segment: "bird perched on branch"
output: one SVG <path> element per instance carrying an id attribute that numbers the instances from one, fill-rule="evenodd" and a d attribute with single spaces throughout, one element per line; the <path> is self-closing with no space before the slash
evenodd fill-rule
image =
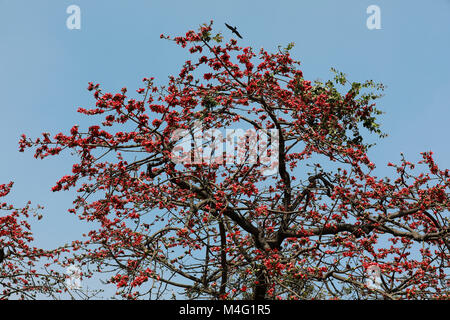
<path id="1" fill-rule="evenodd" d="M 237 28 L 235 27 L 233 27 L 229 25 L 226 23 L 225 22 L 226 27 L 230 29 L 232 32 L 233 33 L 237 35 L 238 37 L 242 39 L 242 37 L 237 30 Z"/>
<path id="2" fill-rule="evenodd" d="M 2 263 L 5 257 L 4 249 L 2 248 L 0 248 L 0 263 Z"/>

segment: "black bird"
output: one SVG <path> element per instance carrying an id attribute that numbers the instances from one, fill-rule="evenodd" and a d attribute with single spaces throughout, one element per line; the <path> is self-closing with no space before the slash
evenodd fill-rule
<path id="1" fill-rule="evenodd" d="M 238 37 L 242 39 L 242 37 L 237 30 L 237 28 L 235 27 L 233 27 L 229 25 L 226 23 L 225 22 L 226 27 L 230 29 L 233 32 L 231 33 L 235 33 Z"/>
<path id="2" fill-rule="evenodd" d="M 0 248 L 0 263 L 2 263 L 5 257 L 4 249 L 2 248 Z"/>

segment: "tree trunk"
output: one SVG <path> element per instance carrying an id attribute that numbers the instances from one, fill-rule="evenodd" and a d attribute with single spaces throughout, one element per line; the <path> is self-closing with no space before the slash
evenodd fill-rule
<path id="1" fill-rule="evenodd" d="M 268 283 L 267 283 L 263 268 L 262 268 L 257 271 L 256 275 L 256 279 L 259 283 L 255 284 L 253 298 L 255 300 L 265 300 L 268 287 Z"/>

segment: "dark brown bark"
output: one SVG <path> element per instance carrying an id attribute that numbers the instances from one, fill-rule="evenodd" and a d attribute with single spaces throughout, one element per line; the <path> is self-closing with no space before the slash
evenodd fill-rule
<path id="1" fill-rule="evenodd" d="M 259 269 L 256 274 L 257 283 L 256 283 L 254 288 L 253 299 L 256 300 L 264 300 L 266 299 L 266 295 L 268 288 L 268 284 L 266 280 L 265 274 L 263 269 Z"/>
<path id="2" fill-rule="evenodd" d="M 226 291 L 227 280 L 228 276 L 228 267 L 226 259 L 226 235 L 224 225 L 222 221 L 220 221 L 219 224 L 221 243 L 221 269 L 222 267 L 221 284 L 219 294 L 224 295 Z"/>

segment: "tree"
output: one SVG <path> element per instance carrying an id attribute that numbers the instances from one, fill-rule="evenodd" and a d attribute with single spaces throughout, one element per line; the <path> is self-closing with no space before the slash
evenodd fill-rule
<path id="1" fill-rule="evenodd" d="M 89 83 L 97 104 L 91 109 L 79 108 L 78 112 L 103 119 L 83 132 L 76 125 L 67 134 L 43 134 L 43 138 L 31 139 L 23 135 L 20 141 L 20 151 L 35 147 L 35 158 L 43 158 L 72 149 L 79 157 L 71 172 L 59 180 L 52 190 L 57 191 L 78 187 L 79 195 L 70 211 L 86 222 L 97 222 L 99 227 L 91 229 L 85 240 L 74 242 L 75 255 L 69 262 L 77 261 L 86 268 L 111 274 L 108 281 L 117 285 L 118 293 L 129 299 L 137 299 L 145 295 L 154 298 L 169 298 L 171 290 L 192 298 L 239 299 L 363 298 L 365 294 L 382 296 L 386 299 L 403 299 L 448 298 L 449 228 L 449 171 L 439 169 L 430 152 L 422 153 L 424 173 L 415 174 L 415 165 L 403 159 L 398 165 L 390 164 L 398 176 L 395 180 L 377 178 L 373 173 L 375 166 L 368 158 L 367 151 L 373 145 L 364 141 L 369 133 L 384 137 L 376 121 L 380 112 L 373 103 L 384 87 L 371 81 L 350 83 L 343 74 L 336 71 L 334 79 L 324 83 L 305 80 L 297 62 L 290 55 L 291 44 L 275 53 L 262 50 L 257 54 L 249 47 L 241 48 L 234 39 L 223 44 L 221 34 L 212 34 L 212 23 L 178 37 L 161 36 L 189 50 L 197 58 L 185 62 L 178 76 L 170 76 L 168 86 L 156 86 L 153 78 L 143 78 L 144 87 L 137 90 L 140 99 L 128 97 L 126 88 L 115 94 L 103 92 L 98 84 Z M 240 160 L 229 163 L 217 145 L 225 141 L 222 137 L 198 139 L 197 131 L 210 132 L 238 127 L 258 131 L 257 141 L 248 135 L 239 141 Z M 374 264 L 381 269 L 382 290 L 367 288 L 365 270 Z M 267 156 L 277 156 L 269 165 L 275 174 L 267 174 L 268 164 L 259 153 L 255 162 L 254 152 L 262 146 Z"/>
<path id="2" fill-rule="evenodd" d="M 39 221 L 42 217 L 37 210 L 30 207 L 30 201 L 24 208 L 17 208 L 2 201 L 0 204 L 0 212 L 8 212 L 0 217 L 0 300 L 12 298 L 27 299 L 34 299 L 38 297 L 53 297 L 61 292 L 64 288 L 60 286 L 62 276 L 51 267 L 53 264 L 53 259 L 57 257 L 61 250 L 45 250 L 32 246 L 33 238 L 29 221 L 32 216 L 38 217 Z M 0 185 L 0 199 L 6 196 L 10 193 L 13 183 L 9 183 Z"/>

